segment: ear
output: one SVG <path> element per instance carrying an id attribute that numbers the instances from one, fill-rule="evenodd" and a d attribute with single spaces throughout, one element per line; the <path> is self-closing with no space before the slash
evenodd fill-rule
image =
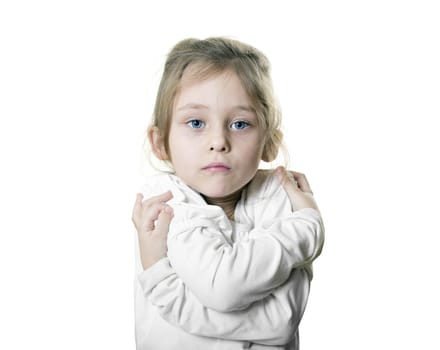
<path id="1" fill-rule="evenodd" d="M 157 158 L 161 160 L 168 160 L 169 158 L 166 152 L 166 149 L 164 141 L 162 136 L 159 130 L 156 126 L 152 126 L 148 128 L 148 140 L 149 140 L 152 151 Z"/>
<path id="2" fill-rule="evenodd" d="M 263 150 L 262 156 L 262 160 L 269 163 L 275 160 L 278 154 L 278 147 L 275 147 L 272 145 L 268 146 L 265 146 Z M 271 146 L 273 147 L 270 147 Z"/>
<path id="3" fill-rule="evenodd" d="M 278 152 L 280 148 L 280 144 L 274 140 L 272 139 L 273 140 L 266 141 L 263 149 L 263 153 L 261 156 L 261 160 L 268 163 L 273 162 L 276 158 L 278 154 Z"/>
<path id="4" fill-rule="evenodd" d="M 271 162 L 275 160 L 278 154 L 282 141 L 282 135 L 281 131 L 277 130 L 274 135 L 272 135 L 269 139 L 265 139 L 264 146 L 262 154 L 262 160 L 266 162 Z"/>

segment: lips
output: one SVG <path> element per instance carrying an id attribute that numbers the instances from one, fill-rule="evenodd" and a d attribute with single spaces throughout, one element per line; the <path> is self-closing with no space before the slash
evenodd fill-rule
<path id="1" fill-rule="evenodd" d="M 231 169 L 227 164 L 223 163 L 218 163 L 212 163 L 202 168 L 204 170 L 212 172 L 226 172 L 230 170 Z"/>

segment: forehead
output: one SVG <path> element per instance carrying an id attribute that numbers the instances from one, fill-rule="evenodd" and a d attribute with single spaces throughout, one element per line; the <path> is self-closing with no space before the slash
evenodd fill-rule
<path id="1" fill-rule="evenodd" d="M 180 84 L 174 103 L 174 109 L 178 109 L 186 105 L 205 105 L 209 107 L 217 107 L 221 106 L 226 107 L 247 106 L 245 107 L 253 108 L 251 101 L 240 80 L 236 73 L 230 70 L 213 73 L 202 78 L 198 77 L 197 74 L 190 70 L 189 72 L 185 72 L 181 79 Z"/>

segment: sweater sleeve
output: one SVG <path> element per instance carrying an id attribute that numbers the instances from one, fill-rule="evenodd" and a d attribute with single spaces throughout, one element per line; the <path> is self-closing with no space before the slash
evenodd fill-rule
<path id="1" fill-rule="evenodd" d="M 138 279 L 145 295 L 158 310 L 160 315 L 168 322 L 194 335 L 213 337 L 231 340 L 247 341 L 267 345 L 283 345 L 288 343 L 295 334 L 305 308 L 309 292 L 310 275 L 303 269 L 294 270 L 285 283 L 261 300 L 250 305 L 247 309 L 230 312 L 220 312 L 209 308 L 200 303 L 191 291 L 174 272 L 167 259 L 163 259 L 149 269 L 139 274 Z"/>
<path id="2" fill-rule="evenodd" d="M 298 269 L 310 264 L 320 254 L 324 239 L 324 228 L 320 214 L 315 209 L 303 209 L 276 219 L 251 231 L 248 237 L 233 243 L 207 220 L 200 219 L 197 214 L 186 216 L 186 220 L 176 221 L 168 237 L 168 256 L 172 266 L 181 278 L 186 288 L 190 290 L 202 304 L 211 309 L 221 312 L 229 312 L 245 309 L 252 303 L 262 299 L 271 294 L 273 290 L 283 284 L 289 277 L 293 269 Z M 224 230 L 220 225 L 219 229 Z"/>

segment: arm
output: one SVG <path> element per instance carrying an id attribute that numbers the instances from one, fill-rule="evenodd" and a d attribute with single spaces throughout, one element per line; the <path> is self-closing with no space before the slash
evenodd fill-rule
<path id="1" fill-rule="evenodd" d="M 275 189 L 282 192 L 282 200 L 274 203 L 284 210 L 285 219 L 279 217 L 268 224 L 264 223 L 252 232 L 246 240 L 241 240 L 233 245 L 225 233 L 229 228 L 218 221 L 218 214 L 211 210 L 200 215 L 200 208 L 191 211 L 184 208 L 184 204 L 175 206 L 175 215 L 171 223 L 172 227 L 168 239 L 168 255 L 172 265 L 185 284 L 205 306 L 220 311 L 231 311 L 245 308 L 251 303 L 269 295 L 272 290 L 287 280 L 292 269 L 308 263 L 319 255 L 323 240 L 323 228 L 321 219 L 318 211 L 307 207 L 292 214 L 288 197 L 277 182 Z M 138 207 L 142 207 L 147 228 L 152 230 L 157 213 L 165 204 L 157 199 L 162 196 L 157 196 L 150 200 L 138 203 Z M 148 186 L 156 191 L 170 185 L 162 182 L 161 186 Z M 141 249 L 141 258 L 143 250 L 148 249 L 149 244 L 142 244 Z M 216 221 L 219 225 L 214 230 L 209 224 Z M 263 213 L 274 206 L 272 202 L 268 208 L 264 208 Z M 140 240 L 144 234 L 138 230 Z M 288 194 L 288 187 L 283 186 Z M 148 239 L 155 236 L 147 235 Z M 257 213 L 256 217 L 263 216 Z"/>
<path id="2" fill-rule="evenodd" d="M 226 313 L 216 311 L 203 306 L 175 273 L 166 258 L 161 260 L 149 269 L 139 274 L 138 279 L 145 295 L 152 304 L 156 306 L 161 316 L 168 322 L 194 335 L 213 337 L 231 340 L 248 341 L 268 345 L 282 345 L 288 343 L 295 334 L 307 301 L 309 289 L 309 276 L 304 269 L 295 270 L 289 278 L 287 282 L 265 298 L 251 305 L 245 310 Z"/>
<path id="3" fill-rule="evenodd" d="M 295 334 L 296 328 L 304 309 L 308 294 L 309 279 L 304 279 L 306 275 L 303 270 L 295 270 L 290 278 L 293 282 L 294 275 L 303 277 L 302 281 L 286 284 L 276 290 L 266 298 L 255 303 L 247 310 L 232 312 L 227 314 L 208 309 L 200 303 L 177 276 L 165 258 L 155 264 L 139 274 L 139 280 L 146 296 L 155 304 L 164 319 L 194 334 L 209 336 L 219 336 L 228 339 L 239 339 L 268 344 L 283 344 L 289 341 L 291 336 Z M 166 251 L 161 252 L 148 250 L 150 246 L 164 247 L 154 239 L 166 236 L 167 226 L 172 217 L 168 217 L 161 225 L 159 215 L 163 210 L 163 201 L 170 197 L 165 194 L 154 199 L 142 202 L 141 197 L 136 201 L 133 218 L 139 236 L 144 235 L 145 231 L 152 230 L 151 234 L 146 235 L 146 239 L 136 241 L 142 246 L 138 250 L 141 254 L 137 264 L 139 269 L 146 268 L 144 261 L 151 261 L 148 255 L 160 256 L 164 256 Z M 142 252 L 147 254 L 142 258 Z"/>
<path id="4" fill-rule="evenodd" d="M 323 227 L 320 215 L 315 209 L 305 209 L 275 220 L 270 226 L 265 228 L 261 227 L 252 231 L 248 239 L 234 243 L 228 242 L 222 234 L 213 229 L 202 224 L 194 228 L 185 227 L 183 222 L 174 222 L 174 229 L 170 230 L 168 238 L 168 256 L 173 267 L 185 284 L 206 307 L 223 312 L 242 309 L 270 294 L 272 290 L 286 281 L 292 270 L 308 264 L 320 254 L 323 242 Z M 197 217 L 188 217 L 190 223 L 196 224 Z"/>
<path id="5" fill-rule="evenodd" d="M 277 176 L 256 176 L 246 194 L 245 200 L 250 206 L 239 205 L 236 209 L 240 217 L 255 225 L 247 237 L 239 237 L 235 243 L 228 239 L 231 228 L 228 221 L 220 220 L 214 209 L 221 212 L 220 208 L 207 209 L 202 213 L 199 207 L 196 211 L 191 207 L 177 207 L 169 235 L 168 246 L 168 256 L 177 273 L 202 303 L 210 308 L 220 311 L 231 311 L 245 308 L 251 303 L 265 297 L 275 288 L 285 282 L 293 269 L 309 264 L 320 254 L 324 239 L 324 229 L 321 217 L 306 179 L 302 174 L 296 173 L 292 176 L 282 168 L 276 172 Z"/>

